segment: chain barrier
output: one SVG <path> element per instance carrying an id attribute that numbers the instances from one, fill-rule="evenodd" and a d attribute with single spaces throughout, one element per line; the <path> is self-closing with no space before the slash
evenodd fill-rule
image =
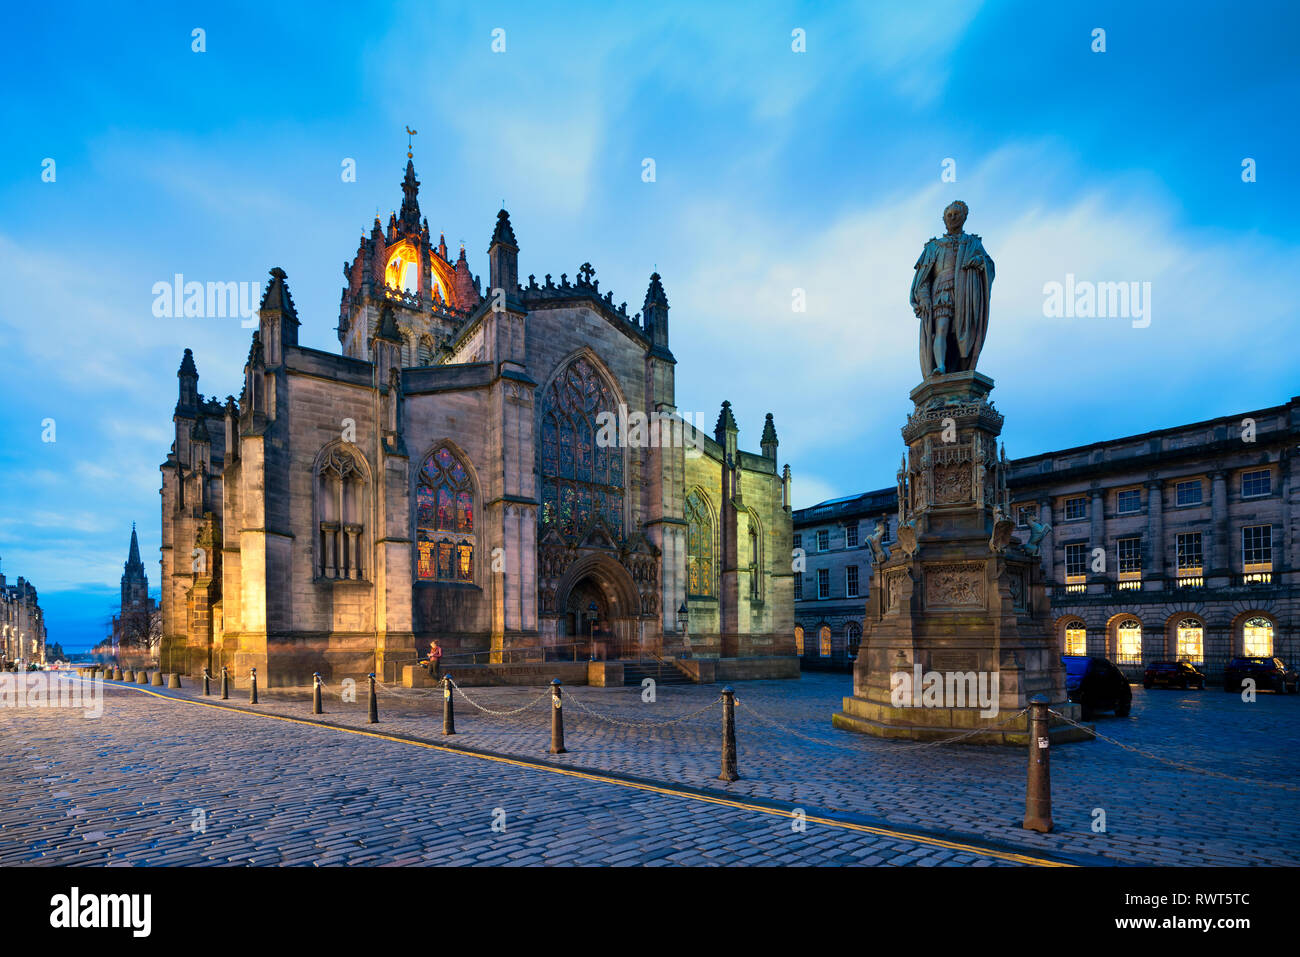
<path id="1" fill-rule="evenodd" d="M 534 707 L 552 693 L 550 688 L 543 689 L 535 698 L 520 708 L 508 710 L 498 710 L 492 709 L 478 703 L 468 696 L 453 679 L 449 679 L 451 685 L 459 696 L 471 706 L 484 713 L 499 717 L 506 717 L 519 714 Z"/>
<path id="2" fill-rule="evenodd" d="M 1249 785 L 1271 787 L 1292 791 L 1300 791 L 1300 786 L 1256 778 L 1246 778 L 1206 769 L 1173 760 L 1125 743 L 1097 731 L 1093 728 L 1075 721 L 1064 714 L 1049 709 L 1049 714 L 1071 725 L 1087 732 L 1095 738 L 1099 738 L 1120 748 L 1173 768 L 1184 771 Z"/>
<path id="3" fill-rule="evenodd" d="M 637 729 L 648 728 L 663 728 L 673 726 L 705 713 L 718 706 L 722 700 L 720 696 L 702 708 L 670 719 L 654 721 L 627 721 L 610 717 L 597 712 L 569 692 L 564 695 L 564 702 L 573 704 L 593 718 L 618 726 Z"/>

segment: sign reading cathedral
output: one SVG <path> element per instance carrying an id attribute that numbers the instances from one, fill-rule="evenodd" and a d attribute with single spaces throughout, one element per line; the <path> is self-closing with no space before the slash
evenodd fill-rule
<path id="1" fill-rule="evenodd" d="M 378 217 L 347 265 L 338 324 L 341 356 L 298 345 L 299 320 L 283 270 L 273 269 L 262 300 L 239 397 L 204 398 L 189 349 L 180 365 L 175 442 L 162 466 L 163 670 L 194 674 L 226 665 L 241 678 L 253 667 L 269 685 L 304 683 L 315 670 L 328 677 L 374 673 L 394 681 L 438 639 L 448 665 L 471 660 L 505 662 L 692 654 L 697 657 L 785 659 L 794 653 L 789 468 L 778 470 L 776 433 L 769 414 L 757 453 L 741 451 L 731 406 L 724 401 L 713 436 L 694 435 L 692 442 L 610 440 L 601 422 L 633 412 L 678 425 L 666 293 L 656 273 L 636 316 L 600 290 L 593 266 L 584 263 L 575 276 L 518 278 L 519 250 L 508 214 L 500 210 L 490 245 L 488 286 L 471 273 L 463 245 L 454 263 L 442 237 L 435 246 L 418 204 L 419 181 L 408 158 L 400 210 L 382 227 Z"/>

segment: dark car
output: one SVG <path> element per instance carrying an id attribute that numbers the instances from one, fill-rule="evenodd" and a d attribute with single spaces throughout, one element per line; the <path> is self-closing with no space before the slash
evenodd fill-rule
<path id="1" fill-rule="evenodd" d="M 1067 696 L 1070 701 L 1081 705 L 1083 719 L 1089 719 L 1098 711 L 1113 711 L 1117 717 L 1127 717 L 1131 711 L 1132 693 L 1129 682 L 1116 666 L 1105 657 L 1062 656 L 1061 660 L 1065 667 Z"/>
<path id="2" fill-rule="evenodd" d="M 1224 691 L 1229 692 L 1241 691 L 1244 679 L 1253 679 L 1256 690 L 1271 690 L 1281 693 L 1296 693 L 1300 678 L 1296 672 L 1287 668 L 1279 658 L 1260 656 L 1234 657 L 1225 669 L 1224 676 Z"/>
<path id="3" fill-rule="evenodd" d="M 1147 666 L 1144 673 L 1143 687 L 1149 689 L 1156 685 L 1186 689 L 1190 687 L 1204 690 L 1206 682 L 1206 676 L 1188 662 L 1168 661 L 1157 661 Z"/>

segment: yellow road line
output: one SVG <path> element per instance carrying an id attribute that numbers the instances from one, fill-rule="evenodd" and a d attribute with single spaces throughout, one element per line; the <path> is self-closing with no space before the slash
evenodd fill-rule
<path id="1" fill-rule="evenodd" d="M 156 693 L 145 687 L 124 684 L 111 686 L 142 692 L 163 700 L 208 707 L 222 711 L 277 720 L 346 733 L 519 767 L 558 774 L 593 782 L 625 787 L 665 796 L 688 799 L 730 808 L 789 818 L 789 811 L 716 796 L 612 777 L 592 772 L 557 767 L 526 760 L 465 750 L 433 743 L 282 715 Z M 1031 866 L 1054 867 L 1073 867 L 1077 865 L 1012 852 L 980 847 L 929 836 L 806 814 L 805 821 L 833 827 Z"/>

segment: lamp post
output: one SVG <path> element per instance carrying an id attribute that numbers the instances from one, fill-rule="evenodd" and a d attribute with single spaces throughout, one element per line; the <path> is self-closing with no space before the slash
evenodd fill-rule
<path id="1" fill-rule="evenodd" d="M 682 635 L 683 649 L 683 657 L 690 657 L 690 652 L 689 637 L 687 633 L 687 628 L 689 620 L 689 611 L 684 600 L 676 613 L 676 619 L 679 631 Z"/>

